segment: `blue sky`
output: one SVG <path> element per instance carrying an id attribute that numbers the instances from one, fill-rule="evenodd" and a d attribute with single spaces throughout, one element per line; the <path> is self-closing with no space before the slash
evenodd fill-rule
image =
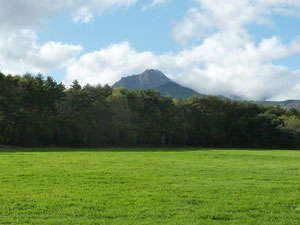
<path id="1" fill-rule="evenodd" d="M 277 0 L 188 0 L 184 1 L 176 0 L 116 0 L 112 1 L 102 0 L 43 0 L 3 1 L 0 12 L 6 20 L 0 21 L 0 68 L 4 73 L 23 74 L 27 72 L 51 75 L 59 82 L 63 82 L 67 85 L 77 78 L 82 84 L 112 84 L 125 75 L 140 73 L 149 68 L 159 69 L 177 82 L 206 94 L 237 95 L 247 99 L 266 99 L 271 100 L 300 99 L 300 0 L 287 1 Z"/>
<path id="2" fill-rule="evenodd" d="M 57 16 L 48 22 L 47 29 L 43 29 L 40 33 L 40 39 L 44 41 L 61 41 L 67 43 L 79 44 L 84 46 L 86 52 L 103 48 L 111 44 L 127 41 L 138 51 L 151 51 L 157 54 L 162 54 L 169 51 L 179 51 L 181 47 L 171 36 L 171 31 L 173 26 L 184 17 L 186 11 L 195 4 L 191 1 L 178 1 L 168 5 L 163 5 L 143 10 L 144 4 L 141 2 L 127 9 L 106 12 L 101 16 L 95 18 L 92 22 L 75 24 L 67 15 L 63 14 Z"/>

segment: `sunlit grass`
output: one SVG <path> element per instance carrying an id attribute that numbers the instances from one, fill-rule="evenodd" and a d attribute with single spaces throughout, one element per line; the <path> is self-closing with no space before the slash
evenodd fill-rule
<path id="1" fill-rule="evenodd" d="M 80 224 L 84 225 L 95 224 L 110 224 L 114 225 L 139 224 L 259 224 L 287 225 L 300 224 L 300 151 L 203 150 L 199 149 L 55 149 L 2 149 L 0 151 L 0 224 L 52 224 Z"/>

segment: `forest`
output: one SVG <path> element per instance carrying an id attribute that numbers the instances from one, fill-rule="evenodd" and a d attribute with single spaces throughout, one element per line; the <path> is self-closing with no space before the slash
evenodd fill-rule
<path id="1" fill-rule="evenodd" d="M 95 86 L 88 85 L 82 86 L 76 81 L 68 88 L 49 77 L 45 78 L 41 75 L 35 76 L 28 74 L 21 76 L 5 75 L 0 72 L 0 145 L 25 146 L 51 146 L 86 147 L 109 146 L 196 146 L 219 147 L 245 147 L 300 148 L 300 111 L 293 109 L 285 109 L 280 107 L 262 106 L 249 102 L 233 101 L 212 96 L 198 97 L 194 96 L 187 99 L 164 97 L 154 90 L 134 90 L 130 91 L 124 88 L 118 88 L 114 89 L 107 85 L 103 86 L 99 85 Z"/>

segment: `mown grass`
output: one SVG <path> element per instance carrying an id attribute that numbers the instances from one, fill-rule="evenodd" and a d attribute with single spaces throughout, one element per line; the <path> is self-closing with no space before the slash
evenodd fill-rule
<path id="1" fill-rule="evenodd" d="M 85 225 L 94 224 L 130 225 L 139 224 L 204 224 L 260 224 L 288 225 L 300 224 L 300 151 L 203 150 L 197 149 L 86 149 L 27 149 L 1 148 L 0 153 L 0 224 L 34 224 L 38 225 L 79 224 Z"/>

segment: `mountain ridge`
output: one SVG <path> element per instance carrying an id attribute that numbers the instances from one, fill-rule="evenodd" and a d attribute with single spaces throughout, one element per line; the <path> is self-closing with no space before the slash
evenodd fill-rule
<path id="1" fill-rule="evenodd" d="M 174 98 L 178 97 L 181 98 L 188 98 L 194 95 L 197 96 L 201 96 L 203 95 L 187 87 L 181 85 L 170 79 L 164 74 L 160 70 L 149 69 L 140 74 L 131 75 L 133 76 L 124 77 L 112 86 L 114 88 L 124 87 L 130 90 L 135 89 L 139 90 L 146 89 L 151 89 L 159 91 L 161 95 L 165 96 L 169 95 Z"/>
<path id="2" fill-rule="evenodd" d="M 206 94 L 199 93 L 191 88 L 185 87 L 177 83 L 169 78 L 164 74 L 160 70 L 148 69 L 142 73 L 129 76 L 122 78 L 111 87 L 115 88 L 124 87 L 130 90 L 135 89 L 139 90 L 146 89 L 151 89 L 156 90 L 160 92 L 163 97 L 169 95 L 174 98 L 178 97 L 187 99 L 192 96 L 203 96 Z M 245 100 L 241 97 L 237 96 L 223 97 L 225 96 L 218 95 L 218 97 L 225 98 L 229 99 L 233 101 L 246 101 L 255 103 L 261 105 L 265 105 L 276 106 L 278 105 L 284 108 L 289 109 L 293 108 L 300 109 L 300 100 L 273 101 L 257 101 Z"/>

